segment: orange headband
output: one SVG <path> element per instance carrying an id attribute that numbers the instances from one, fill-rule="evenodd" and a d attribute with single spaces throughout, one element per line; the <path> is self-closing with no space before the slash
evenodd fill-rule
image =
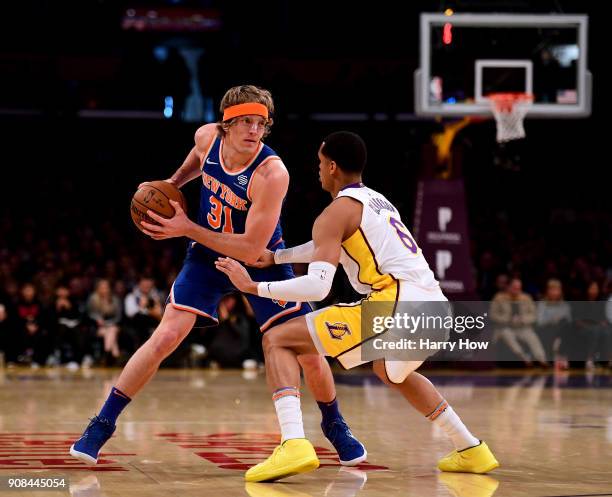
<path id="1" fill-rule="evenodd" d="M 250 115 L 258 115 L 268 119 L 268 110 L 266 106 L 262 104 L 258 103 L 244 103 L 242 104 L 234 105 L 229 107 L 224 110 L 223 121 L 227 121 L 228 120 L 239 116 Z"/>

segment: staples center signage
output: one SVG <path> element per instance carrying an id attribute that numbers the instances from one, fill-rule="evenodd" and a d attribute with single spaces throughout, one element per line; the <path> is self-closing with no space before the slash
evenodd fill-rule
<path id="1" fill-rule="evenodd" d="M 462 180 L 427 180 L 419 182 L 415 212 L 414 233 L 418 243 L 441 285 L 444 292 L 451 296 L 461 294 L 471 294 L 476 291 L 472 263 L 470 255 L 464 187 Z"/>

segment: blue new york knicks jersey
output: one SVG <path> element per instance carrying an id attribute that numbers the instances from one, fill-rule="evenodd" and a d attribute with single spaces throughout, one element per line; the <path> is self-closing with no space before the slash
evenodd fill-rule
<path id="1" fill-rule="evenodd" d="M 258 167 L 273 159 L 279 159 L 276 153 L 267 145 L 260 143 L 252 159 L 244 168 L 236 172 L 230 172 L 224 167 L 222 155 L 223 139 L 217 136 L 213 142 L 203 160 L 201 166 L 202 183 L 199 209 L 197 221 L 199 225 L 217 232 L 230 233 L 244 233 L 248 210 L 251 204 L 251 184 L 253 176 Z M 190 255 L 216 258 L 219 254 L 201 245 L 192 243 L 190 249 Z M 282 239 L 280 219 L 267 246 L 270 249 L 276 246 Z"/>
<path id="2" fill-rule="evenodd" d="M 197 222 L 205 228 L 224 233 L 244 233 L 248 210 L 251 205 L 251 188 L 252 178 L 257 168 L 269 160 L 279 158 L 273 150 L 261 143 L 250 162 L 242 170 L 232 173 L 228 172 L 224 167 L 221 153 L 223 142 L 218 136 L 211 145 L 201 164 L 202 180 L 200 207 Z M 217 307 L 223 295 L 236 290 L 227 276 L 215 268 L 214 262 L 221 254 L 195 242 L 190 242 L 186 260 L 172 287 L 168 301 L 177 309 L 197 314 L 199 325 L 208 325 L 218 323 Z M 253 310 L 257 321 L 262 331 L 294 317 L 313 311 L 309 304 L 303 303 L 272 300 L 250 294 L 246 296 Z M 281 264 L 262 269 L 248 267 L 247 270 L 254 281 L 278 281 L 294 278 L 291 264 Z M 272 250 L 284 247 L 279 219 L 267 247 Z"/>

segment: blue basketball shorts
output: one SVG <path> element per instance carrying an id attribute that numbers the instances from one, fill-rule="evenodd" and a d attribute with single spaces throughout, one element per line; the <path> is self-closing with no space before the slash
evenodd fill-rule
<path id="1" fill-rule="evenodd" d="M 223 296 L 229 293 L 237 291 L 227 276 L 215 268 L 213 259 L 204 260 L 193 257 L 187 257 L 182 269 L 174 282 L 169 297 L 169 302 L 174 308 L 194 313 L 198 315 L 196 327 L 212 326 L 218 323 L 217 307 Z M 309 303 L 291 302 L 273 300 L 250 294 L 245 294 L 254 312 L 256 320 L 263 332 L 271 327 L 298 316 L 308 314 L 313 310 Z M 272 266 L 262 269 L 246 268 L 254 281 L 277 281 L 290 279 L 295 277 L 290 264 Z"/>

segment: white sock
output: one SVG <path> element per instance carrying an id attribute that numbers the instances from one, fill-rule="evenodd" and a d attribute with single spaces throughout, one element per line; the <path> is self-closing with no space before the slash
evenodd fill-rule
<path id="1" fill-rule="evenodd" d="M 457 451 L 463 450 L 480 444 L 480 440 L 474 437 L 448 403 L 444 400 L 428 417 L 434 424 L 443 430 L 453 443 Z"/>
<path id="2" fill-rule="evenodd" d="M 287 395 L 281 397 L 274 401 L 281 432 L 282 442 L 290 439 L 305 438 L 299 397 L 295 395 Z"/>

